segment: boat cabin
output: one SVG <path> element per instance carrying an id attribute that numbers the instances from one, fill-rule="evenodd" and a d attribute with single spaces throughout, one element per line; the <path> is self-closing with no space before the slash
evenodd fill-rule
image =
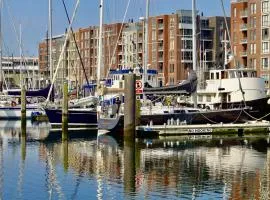
<path id="1" fill-rule="evenodd" d="M 124 77 L 125 75 L 133 73 L 136 74 L 137 80 L 142 80 L 143 78 L 143 69 L 137 67 L 133 69 L 124 69 L 114 70 L 110 70 L 108 78 L 106 82 L 106 84 L 108 87 L 115 88 L 124 88 Z M 146 74 L 147 78 L 146 79 L 148 84 L 152 86 L 152 87 L 156 87 L 157 85 L 157 70 L 149 69 L 148 69 Z"/>
<path id="2" fill-rule="evenodd" d="M 256 78 L 257 76 L 257 72 L 253 69 L 227 69 L 225 70 L 210 70 L 206 75 L 206 80 L 214 80 L 225 79 L 242 78 Z"/>

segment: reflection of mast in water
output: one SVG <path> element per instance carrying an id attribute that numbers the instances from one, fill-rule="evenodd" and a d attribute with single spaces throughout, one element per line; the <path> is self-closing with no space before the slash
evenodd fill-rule
<path id="1" fill-rule="evenodd" d="M 3 161 L 3 142 L 1 137 L 0 139 L 0 199 L 3 199 L 2 195 L 3 193 L 4 175 L 3 168 L 4 170 Z"/>
<path id="2" fill-rule="evenodd" d="M 102 178 L 102 174 L 101 176 L 103 163 L 101 148 L 100 150 L 98 143 L 97 145 L 96 160 L 96 171 L 97 187 L 97 199 L 99 200 L 103 199 L 103 190 L 102 185 L 103 187 Z"/>
<path id="3" fill-rule="evenodd" d="M 22 191 L 23 181 L 25 165 L 26 153 L 26 138 L 24 137 L 22 137 L 20 138 L 21 142 L 21 157 L 19 167 L 19 171 L 17 187 L 18 193 L 20 198 L 21 196 L 22 198 Z"/>
<path id="4" fill-rule="evenodd" d="M 47 172 L 48 176 L 48 182 L 49 186 L 48 190 L 49 194 L 49 199 L 52 199 L 53 189 L 55 188 L 59 196 L 59 199 L 63 199 L 64 197 L 64 193 L 63 195 L 62 189 L 57 180 L 57 178 L 55 170 L 53 164 L 53 156 L 49 149 L 46 147 L 45 146 L 45 150 L 47 154 L 46 158 L 47 168 L 45 168 L 49 171 Z"/>

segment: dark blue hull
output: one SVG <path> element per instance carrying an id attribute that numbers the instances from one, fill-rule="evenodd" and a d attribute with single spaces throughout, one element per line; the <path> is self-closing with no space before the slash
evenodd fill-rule
<path id="1" fill-rule="evenodd" d="M 71 128 L 71 127 L 76 128 L 90 128 L 97 129 L 97 112 L 92 110 L 82 109 L 69 109 L 68 112 L 68 127 Z M 50 123 L 52 127 L 61 127 L 62 123 L 62 110 L 60 109 L 45 109 L 45 111 L 48 117 Z"/>

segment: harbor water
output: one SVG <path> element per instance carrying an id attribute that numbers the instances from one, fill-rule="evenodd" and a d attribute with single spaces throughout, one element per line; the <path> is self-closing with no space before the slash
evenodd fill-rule
<path id="1" fill-rule="evenodd" d="M 190 135 L 174 137 L 163 137 L 156 139 L 137 139 L 134 144 L 108 135 L 88 131 L 73 133 L 68 141 L 61 141 L 61 132 L 49 132 L 49 125 L 45 123 L 37 124 L 27 123 L 27 138 L 21 138 L 20 121 L 1 121 L 0 134 L 0 199 L 270 199 L 270 135 L 245 135 L 241 137 L 234 135 L 210 135 L 194 136 Z"/>

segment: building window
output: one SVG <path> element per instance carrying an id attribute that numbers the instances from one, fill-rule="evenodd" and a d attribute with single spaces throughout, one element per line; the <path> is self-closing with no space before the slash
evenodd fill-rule
<path id="1" fill-rule="evenodd" d="M 268 24 L 268 20 L 269 16 L 267 15 L 263 15 L 262 18 L 262 26 L 268 26 L 269 22 Z"/>
<path id="2" fill-rule="evenodd" d="M 251 40 L 255 41 L 256 39 L 256 30 L 251 30 L 250 33 L 250 40 Z"/>
<path id="3" fill-rule="evenodd" d="M 269 53 L 269 42 L 263 42 L 262 45 L 262 53 Z"/>
<path id="4" fill-rule="evenodd" d="M 237 10 L 238 9 L 234 8 L 234 17 L 237 17 Z"/>
<path id="5" fill-rule="evenodd" d="M 268 1 L 263 1 L 262 4 L 262 12 L 267 13 L 269 12 L 269 5 L 268 7 L 269 3 Z"/>
<path id="6" fill-rule="evenodd" d="M 250 6 L 251 10 L 251 14 L 256 14 L 256 3 L 251 3 Z"/>
<path id="7" fill-rule="evenodd" d="M 264 69 L 269 67 L 269 59 L 267 58 L 262 58 L 261 63 L 262 61 L 262 68 L 264 68 Z"/>
<path id="8" fill-rule="evenodd" d="M 174 64 L 170 64 L 170 73 L 174 73 Z"/>
<path id="9" fill-rule="evenodd" d="M 262 28 L 262 40 L 268 40 L 269 38 L 269 29 L 268 28 L 264 28 L 263 30 Z"/>
<path id="10" fill-rule="evenodd" d="M 256 28 L 256 17 L 251 17 L 250 22 L 250 27 L 255 28 Z"/>
<path id="11" fill-rule="evenodd" d="M 250 44 L 250 54 L 256 54 L 256 44 Z"/>
<path id="12" fill-rule="evenodd" d="M 209 102 L 211 102 L 211 96 L 209 95 L 206 96 L 206 101 Z"/>

